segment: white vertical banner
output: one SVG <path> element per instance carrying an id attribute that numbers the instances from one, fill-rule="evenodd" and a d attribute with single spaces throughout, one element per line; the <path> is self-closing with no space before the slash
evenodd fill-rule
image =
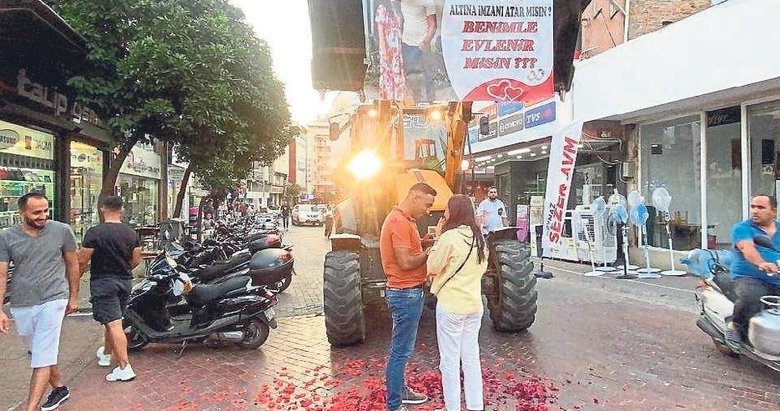
<path id="1" fill-rule="evenodd" d="M 544 200 L 544 221 L 542 241 L 543 254 L 546 258 L 552 256 L 552 250 L 560 246 L 561 235 L 563 230 L 564 220 L 579 145 L 582 133 L 583 121 L 577 120 L 565 126 L 554 134 L 551 143 L 547 177 L 547 182 Z"/>

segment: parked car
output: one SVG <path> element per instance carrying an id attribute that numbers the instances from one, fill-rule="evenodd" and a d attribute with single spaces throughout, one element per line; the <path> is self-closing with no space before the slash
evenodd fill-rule
<path id="1" fill-rule="evenodd" d="M 324 216 L 320 209 L 316 205 L 306 204 L 298 204 L 292 208 L 291 215 L 292 225 L 313 225 L 322 226 L 324 223 Z"/>

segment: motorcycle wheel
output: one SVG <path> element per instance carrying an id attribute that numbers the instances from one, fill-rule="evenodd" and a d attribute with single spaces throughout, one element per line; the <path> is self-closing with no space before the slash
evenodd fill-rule
<path id="1" fill-rule="evenodd" d="M 145 347 L 149 342 L 139 333 L 137 331 L 133 325 L 123 321 L 123 327 L 125 334 L 127 342 L 127 347 L 128 351 L 133 352 L 139 351 Z"/>
<path id="2" fill-rule="evenodd" d="M 259 319 L 253 319 L 245 324 L 244 333 L 245 331 L 245 337 L 243 341 L 237 343 L 241 348 L 248 349 L 257 349 L 265 343 L 270 333 L 270 327 Z"/>
<path id="3" fill-rule="evenodd" d="M 279 281 L 274 284 L 274 288 L 278 288 L 280 294 L 281 293 L 285 291 L 290 285 L 292 280 L 292 273 L 290 273 L 290 274 L 283 278 Z"/>

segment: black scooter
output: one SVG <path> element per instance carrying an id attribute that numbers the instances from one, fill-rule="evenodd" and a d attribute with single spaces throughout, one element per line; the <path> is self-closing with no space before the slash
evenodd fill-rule
<path id="1" fill-rule="evenodd" d="M 180 357 L 189 342 L 217 343 L 231 342 L 247 349 L 256 349 L 266 341 L 272 328 L 277 328 L 273 306 L 278 303 L 274 294 L 262 287 L 253 286 L 251 277 L 245 276 L 235 277 L 214 285 L 192 284 L 187 274 L 176 269 L 177 265 L 173 259 L 167 258 L 157 264 L 147 277 L 132 289 L 123 325 L 130 350 L 140 350 L 149 343 L 182 343 Z"/>

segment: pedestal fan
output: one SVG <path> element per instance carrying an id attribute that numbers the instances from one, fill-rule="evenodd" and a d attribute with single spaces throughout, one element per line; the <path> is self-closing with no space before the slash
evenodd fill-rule
<path id="1" fill-rule="evenodd" d="M 628 274 L 629 271 L 633 273 L 639 266 L 628 263 L 628 202 L 624 196 L 617 191 L 617 189 L 613 189 L 613 193 L 609 198 L 610 215 L 612 211 L 612 207 L 621 206 L 623 211 L 621 213 L 621 225 L 617 228 L 620 232 L 623 255 L 623 264 L 616 267 L 619 271 L 623 271 L 623 275 L 617 278 L 637 278 L 632 274 Z"/>
<path id="2" fill-rule="evenodd" d="M 673 242 L 671 234 L 669 209 L 671 201 L 671 194 L 664 188 L 656 188 L 652 195 L 653 204 L 661 215 L 665 224 L 666 231 L 668 239 L 669 256 L 671 269 L 660 272 L 662 275 L 673 276 L 678 276 L 685 275 L 687 271 L 677 270 L 675 269 L 673 249 Z"/>
<path id="3" fill-rule="evenodd" d="M 620 232 L 622 244 L 622 249 L 625 259 L 627 259 L 628 253 L 628 245 L 627 238 L 628 228 L 627 224 L 629 219 L 627 210 L 623 201 L 610 207 L 610 214 L 608 218 L 608 225 L 611 231 Z M 622 270 L 622 274 L 616 277 L 618 279 L 634 279 L 638 276 L 628 272 L 628 266 L 625 264 L 619 268 Z"/>
<path id="4" fill-rule="evenodd" d="M 649 255 L 649 246 L 646 242 L 646 222 L 649 217 L 649 213 L 644 203 L 640 201 L 630 212 L 630 221 L 638 228 L 639 236 L 639 244 L 643 249 L 646 263 L 646 267 L 637 269 L 636 271 L 640 279 L 653 279 L 662 277 L 658 274 L 661 270 L 660 269 L 651 267 Z"/>
<path id="5" fill-rule="evenodd" d="M 621 270 L 633 272 L 640 267 L 639 266 L 630 264 L 627 250 L 628 246 L 626 241 L 628 238 L 628 223 L 624 227 L 626 233 L 624 233 L 624 241 L 623 245 L 624 251 L 624 262 L 625 266 L 622 265 L 617 268 Z M 627 199 L 627 204 L 626 206 L 630 216 L 631 211 L 633 211 L 638 205 L 644 201 L 639 191 L 634 190 L 629 193 Z M 636 242 L 640 245 L 640 239 Z"/>

